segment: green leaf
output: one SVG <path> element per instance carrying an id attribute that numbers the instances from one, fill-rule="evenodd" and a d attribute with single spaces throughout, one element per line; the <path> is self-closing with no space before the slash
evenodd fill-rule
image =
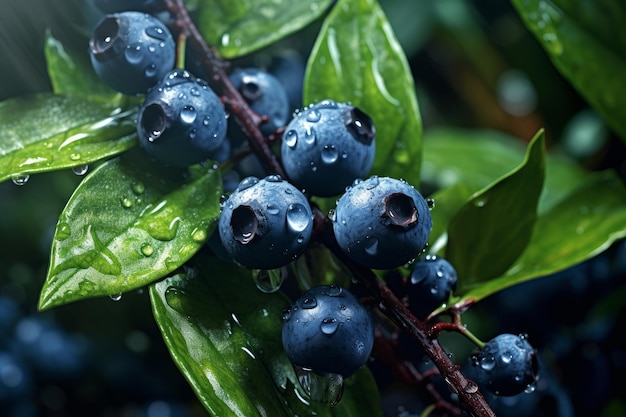
<path id="1" fill-rule="evenodd" d="M 585 180 L 580 182 L 576 190 L 572 192 L 549 210 L 539 216 L 534 228 L 532 237 L 524 252 L 502 276 L 470 289 L 456 303 L 461 306 L 469 301 L 477 301 L 503 289 L 534 278 L 543 277 L 579 263 L 600 253 L 616 241 L 626 237 L 626 189 L 622 181 L 611 171 L 590 173 Z"/>
<path id="2" fill-rule="evenodd" d="M 308 25 L 324 13 L 331 3 L 331 0 L 304 0 L 298 1 L 276 0 L 207 0 L 200 5 L 198 19 L 198 27 L 209 44 L 216 47 L 221 54 L 229 59 L 251 53 L 261 48 L 269 45 L 303 28 Z"/>
<path id="3" fill-rule="evenodd" d="M 94 71 L 89 60 L 89 56 L 86 50 L 84 56 L 74 56 L 70 51 L 66 50 L 61 42 L 52 36 L 49 30 L 46 35 L 46 41 L 44 50 L 47 66 L 48 74 L 55 94 L 70 96 L 88 99 L 116 106 L 120 104 L 124 97 L 103 83 Z"/>
<path id="4" fill-rule="evenodd" d="M 260 292 L 253 283 L 251 271 L 204 256 L 203 259 L 194 258 L 186 275 L 177 275 L 150 286 L 150 295 L 154 315 L 172 357 L 211 416 L 256 416 L 291 417 L 295 415 L 306 416 L 381 416 L 377 389 L 373 378 L 366 367 L 346 380 L 344 395 L 338 405 L 332 408 L 303 398 L 293 369 L 282 348 L 281 335 L 283 310 L 289 306 L 289 300 L 279 292 L 269 294 Z"/>
<path id="5" fill-rule="evenodd" d="M 136 144 L 135 111 L 120 112 L 102 104 L 83 99 L 54 95 L 49 92 L 35 95 L 19 97 L 0 102 L 0 120 L 2 120 L 2 134 L 0 138 L 0 182 L 13 177 L 81 166 L 122 153 Z"/>
<path id="6" fill-rule="evenodd" d="M 185 181 L 166 178 L 164 167 L 147 169 L 138 158 L 134 160 L 125 155 L 124 159 L 117 158 L 105 163 L 89 174 L 77 188 L 61 214 L 55 231 L 48 274 L 40 295 L 39 308 L 44 309 L 91 297 L 119 294 L 145 285 L 170 273 L 182 265 L 198 251 L 212 231 L 219 213 L 219 198 L 221 194 L 221 177 L 218 171 L 199 171 Z"/>
<path id="7" fill-rule="evenodd" d="M 376 128 L 376 156 L 372 172 L 376 174 L 405 179 L 416 187 L 420 184 L 422 125 L 412 75 L 405 56 L 383 11 L 375 0 L 339 0 L 325 21 L 308 60 L 303 93 L 305 103 L 312 103 L 325 99 L 348 102 L 360 108 L 371 117 Z"/>
<path id="8" fill-rule="evenodd" d="M 484 189 L 474 194 L 455 215 L 448 226 L 448 243 L 446 247 L 446 257 L 455 267 L 463 286 L 496 277 L 506 271 L 525 249 L 531 237 L 534 224 L 537 218 L 537 206 L 544 182 L 545 164 L 545 137 L 541 130 L 528 145 L 526 157 L 522 164 L 506 176 Z"/>
<path id="9" fill-rule="evenodd" d="M 626 33 L 623 29 L 623 25 L 626 20 L 626 7 L 622 0 L 511 0 L 526 25 L 542 45 L 558 70 L 605 119 L 608 124 L 626 141 L 626 119 L 623 112 L 626 107 L 626 76 Z"/>

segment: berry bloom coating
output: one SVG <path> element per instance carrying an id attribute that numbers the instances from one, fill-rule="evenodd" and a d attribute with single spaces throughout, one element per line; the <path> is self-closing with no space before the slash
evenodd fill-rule
<path id="1" fill-rule="evenodd" d="M 148 13 L 156 10 L 160 6 L 162 6 L 162 0 L 95 0 L 95 5 L 102 11 L 106 13 L 113 13 L 133 10 L 134 11 L 140 11 Z"/>
<path id="2" fill-rule="evenodd" d="M 290 112 L 290 107 L 288 97 L 284 87 L 275 76 L 259 68 L 251 67 L 237 69 L 228 77 L 254 112 L 269 117 L 268 121 L 260 125 L 261 132 L 267 135 L 273 133 L 279 128 L 284 126 L 287 123 Z"/>
<path id="3" fill-rule="evenodd" d="M 151 87 L 159 82 L 175 65 L 176 46 L 171 34 L 165 25 L 159 20 L 151 15 L 135 11 L 128 11 L 104 16 L 94 29 L 89 43 L 91 63 L 97 75 L 112 88 L 124 94 L 132 95 L 143 94 Z"/>
<path id="4" fill-rule="evenodd" d="M 391 269 L 401 266 L 414 259 L 422 252 L 427 243 L 432 225 L 432 220 L 427 202 L 417 190 L 405 181 L 387 177 L 372 176 L 366 180 L 358 180 L 341 196 L 331 217 L 335 237 L 341 249 L 355 262 L 365 267 L 377 269 Z"/>
<path id="5" fill-rule="evenodd" d="M 535 349 L 530 345 L 525 335 L 516 335 L 504 333 L 499 335 L 487 342 L 483 349 L 478 354 L 471 356 L 471 364 L 475 367 L 478 382 L 489 391 L 500 396 L 511 396 L 522 393 L 537 379 L 539 368 L 538 360 Z"/>
<path id="6" fill-rule="evenodd" d="M 355 179 L 365 177 L 372 168 L 375 155 L 375 129 L 371 118 L 358 108 L 351 105 L 330 100 L 325 100 L 312 105 L 296 114 L 286 127 L 281 146 L 281 158 L 287 175 L 296 186 L 305 190 L 307 194 L 318 196 L 333 196 L 342 193 Z"/>
<path id="7" fill-rule="evenodd" d="M 347 289 L 333 285 L 322 285 L 311 288 L 297 299 L 283 317 L 282 342 L 286 353 L 293 365 L 309 369 L 315 372 L 340 374 L 345 378 L 355 373 L 369 358 L 373 346 L 374 336 L 374 324 L 368 311 Z"/>
<path id="8" fill-rule="evenodd" d="M 299 256 L 306 249 L 312 233 L 313 225 L 313 215 L 307 198 L 296 188 L 276 175 L 271 175 L 260 180 L 255 177 L 244 178 L 223 205 L 218 224 L 219 233 L 224 248 L 234 260 L 245 267 L 256 269 L 274 269 L 284 266 Z"/>
<path id="9" fill-rule="evenodd" d="M 138 114 L 137 129 L 140 144 L 145 151 L 157 160 L 175 166 L 183 167 L 204 161 L 221 155 L 226 135 L 227 122 L 224 108 L 219 98 L 206 82 L 193 76 L 185 70 L 176 69 L 168 73 L 163 81 L 148 91 Z"/>
<path id="10" fill-rule="evenodd" d="M 446 301 L 451 294 L 456 290 L 458 279 L 455 268 L 446 259 L 432 255 L 429 255 L 417 261 L 413 266 L 407 286 L 406 290 L 409 301 L 409 307 L 412 313 L 418 318 L 423 319 L 427 317 L 429 313 Z"/>

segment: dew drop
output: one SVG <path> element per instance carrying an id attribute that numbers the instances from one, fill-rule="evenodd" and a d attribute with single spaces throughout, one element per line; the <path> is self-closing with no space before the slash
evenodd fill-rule
<path id="1" fill-rule="evenodd" d="M 83 165 L 72 168 L 73 173 L 76 175 L 81 176 L 85 175 L 88 171 L 89 170 L 89 166 L 86 164 L 84 165 Z"/>
<path id="2" fill-rule="evenodd" d="M 190 94 L 193 96 L 200 96 L 200 90 L 196 87 L 192 87 L 190 90 Z"/>
<path id="3" fill-rule="evenodd" d="M 297 232 L 301 232 L 305 230 L 309 225 L 311 221 L 311 217 L 310 214 L 302 204 L 298 203 L 290 204 L 287 210 L 286 217 L 287 224 L 290 230 Z"/>
<path id="4" fill-rule="evenodd" d="M 328 215 L 329 219 L 333 222 L 335 222 L 337 218 L 336 211 L 335 209 L 330 209 L 328 213 Z"/>
<path id="5" fill-rule="evenodd" d="M 145 185 L 141 182 L 134 182 L 131 186 L 132 191 L 137 195 L 141 195 L 145 190 Z"/>
<path id="6" fill-rule="evenodd" d="M 194 241 L 200 243 L 204 242 L 206 240 L 207 236 L 206 230 L 202 228 L 198 228 L 194 229 L 191 236 Z"/>
<path id="7" fill-rule="evenodd" d="M 379 185 L 380 181 L 378 176 L 374 175 L 367 180 L 366 187 L 366 189 L 370 190 L 373 189 Z M 361 180 L 359 181 L 363 181 L 360 179 L 356 179 L 355 182 Z"/>
<path id="8" fill-rule="evenodd" d="M 75 161 L 80 160 L 81 157 L 80 154 L 76 153 L 72 153 L 70 156 L 70 160 Z"/>
<path id="9" fill-rule="evenodd" d="M 328 288 L 327 295 L 332 297 L 336 297 L 342 295 L 343 291 L 342 287 L 340 287 L 336 285 L 333 284 Z"/>
<path id="10" fill-rule="evenodd" d="M 132 207 L 133 203 L 131 199 L 130 198 L 126 196 L 122 196 L 120 199 L 120 202 L 123 208 L 128 208 Z"/>
<path id="11" fill-rule="evenodd" d="M 483 357 L 480 359 L 480 365 L 482 369 L 486 371 L 490 371 L 494 369 L 496 362 L 495 357 L 492 355 L 488 355 Z"/>
<path id="12" fill-rule="evenodd" d="M 252 270 L 252 274 L 254 282 L 257 288 L 261 291 L 265 293 L 274 293 L 280 289 L 288 273 L 286 267 L 276 268 L 278 269 L 264 270 Z"/>
<path id="13" fill-rule="evenodd" d="M 193 140 L 197 135 L 197 130 L 195 129 L 190 129 L 189 134 L 188 132 L 188 137 Z"/>
<path id="14" fill-rule="evenodd" d="M 280 175 L 272 174 L 274 175 L 269 175 L 264 178 L 266 181 L 271 182 L 282 182 L 282 179 Z"/>
<path id="15" fill-rule="evenodd" d="M 321 158 L 323 162 L 327 164 L 331 164 L 335 163 L 338 159 L 339 158 L 339 154 L 335 146 L 333 145 L 325 145 L 322 150 L 321 153 Z"/>
<path id="16" fill-rule="evenodd" d="M 480 208 L 484 207 L 487 203 L 487 200 L 484 198 L 479 198 L 475 200 L 474 200 L 473 204 L 475 205 L 473 206 Z"/>
<path id="17" fill-rule="evenodd" d="M 111 300 L 116 302 L 120 301 L 122 297 L 122 293 L 117 293 L 119 294 L 113 294 L 109 296 Z"/>
<path id="18" fill-rule="evenodd" d="M 168 37 L 167 34 L 162 28 L 154 26 L 155 27 L 150 27 L 145 30 L 145 33 L 149 36 L 158 40 L 162 41 L 166 41 Z"/>
<path id="19" fill-rule="evenodd" d="M 266 207 L 267 212 L 272 215 L 276 215 L 279 214 L 280 211 L 278 207 L 270 203 Z"/>
<path id="20" fill-rule="evenodd" d="M 507 351 L 503 353 L 501 357 L 502 362 L 506 364 L 510 363 L 513 357 L 512 353 L 509 351 Z"/>
<path id="21" fill-rule="evenodd" d="M 185 306 L 183 298 L 186 294 L 185 294 L 184 290 L 171 286 L 166 289 L 165 294 L 165 299 L 168 306 L 180 313 L 186 315 Z"/>
<path id="22" fill-rule="evenodd" d="M 12 182 L 16 185 L 18 186 L 22 186 L 26 184 L 30 178 L 30 176 L 25 174 L 26 175 L 15 175 L 11 177 Z"/>
<path id="23" fill-rule="evenodd" d="M 197 112 L 195 108 L 193 106 L 187 105 L 185 106 L 184 106 L 180 113 L 180 117 L 182 122 L 189 124 L 192 124 L 195 120 L 197 116 Z"/>
<path id="24" fill-rule="evenodd" d="M 307 113 L 306 118 L 306 120 L 310 122 L 318 122 L 321 118 L 321 112 L 317 111 L 319 110 L 312 109 Z"/>
<path id="25" fill-rule="evenodd" d="M 315 144 L 317 138 L 316 137 L 316 130 L 312 127 L 308 126 L 305 130 L 304 141 L 307 145 L 311 146 Z"/>
<path id="26" fill-rule="evenodd" d="M 137 44 L 132 44 L 134 45 L 128 45 L 124 53 L 126 58 L 129 63 L 133 64 L 137 64 L 142 61 L 143 57 L 143 55 L 141 49 L 141 45 Z"/>
<path id="27" fill-rule="evenodd" d="M 140 250 L 143 255 L 147 257 L 150 257 L 154 252 L 153 246 L 147 243 L 145 243 L 141 246 Z"/>
<path id="28" fill-rule="evenodd" d="M 317 306 L 317 302 L 316 298 L 312 297 L 305 297 L 301 304 L 303 309 L 311 309 L 316 307 Z"/>
<path id="29" fill-rule="evenodd" d="M 56 233 L 55 235 L 56 239 L 61 241 L 66 239 L 70 237 L 71 235 L 71 229 L 70 225 L 66 222 L 63 221 L 58 223 L 56 229 Z"/>
<path id="30" fill-rule="evenodd" d="M 296 366 L 295 370 L 298 381 L 308 398 L 317 402 L 331 406 L 336 405 L 341 399 L 343 392 L 343 378 L 340 374 L 328 373 L 317 373 L 310 369 Z"/>
<path id="31" fill-rule="evenodd" d="M 339 323 L 336 319 L 331 317 L 326 317 L 328 318 L 323 319 L 320 325 L 320 329 L 323 333 L 327 335 L 331 335 L 335 333 L 339 327 Z"/>
<path id="32" fill-rule="evenodd" d="M 252 176 L 242 179 L 237 188 L 238 191 L 241 191 L 247 189 L 251 187 L 259 182 L 258 178 Z"/>
<path id="33" fill-rule="evenodd" d="M 145 67 L 144 73 L 147 78 L 151 78 L 155 76 L 157 73 L 157 68 L 156 64 L 152 63 Z"/>
<path id="34" fill-rule="evenodd" d="M 371 237 L 366 240 L 365 245 L 365 251 L 368 255 L 373 256 L 377 255 L 378 253 L 379 240 L 375 237 Z"/>
<path id="35" fill-rule="evenodd" d="M 289 321 L 291 318 L 292 312 L 290 308 L 288 308 L 283 311 L 282 318 L 283 321 Z"/>

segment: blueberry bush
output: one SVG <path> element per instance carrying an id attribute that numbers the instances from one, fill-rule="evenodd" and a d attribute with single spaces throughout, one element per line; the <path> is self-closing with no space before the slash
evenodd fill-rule
<path id="1" fill-rule="evenodd" d="M 24 30 L 6 25 L 0 35 L 11 73 L 0 73 L 0 227 L 4 247 L 0 256 L 0 405 L 7 416 L 74 415 L 185 416 L 528 416 L 625 415 L 626 403 L 617 387 L 626 366 L 623 340 L 626 239 L 626 56 L 625 7 L 620 1 L 513 0 L 509 3 L 448 0 L 414 3 L 389 0 L 214 1 L 206 0 L 65 0 L 27 10 L 36 17 L 19 17 L 17 0 L 0 5 L 16 22 L 35 22 L 41 61 L 24 59 Z"/>

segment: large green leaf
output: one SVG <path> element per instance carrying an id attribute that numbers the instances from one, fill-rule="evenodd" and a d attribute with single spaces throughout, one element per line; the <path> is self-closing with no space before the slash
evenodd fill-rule
<path id="1" fill-rule="evenodd" d="M 605 119 L 610 126 L 626 141 L 626 118 L 623 113 L 626 106 L 626 50 L 626 33 L 623 29 L 623 25 L 626 20 L 626 4 L 621 0 L 511 0 L 526 25 L 546 50 L 555 66 Z"/>
<path id="2" fill-rule="evenodd" d="M 450 222 L 448 229 L 448 243 L 446 247 L 446 257 L 455 267 L 462 283 L 466 285 L 496 277 L 508 269 L 526 247 L 531 237 L 533 227 L 537 217 L 537 206 L 544 182 L 545 170 L 545 145 L 544 134 L 541 130 L 528 145 L 526 157 L 522 164 L 506 176 L 482 190 L 474 194 L 455 215 Z"/>
<path id="3" fill-rule="evenodd" d="M 49 31 L 46 35 L 46 41 L 44 50 L 47 66 L 48 74 L 55 94 L 84 98 L 109 104 L 114 106 L 119 104 L 125 97 L 121 94 L 116 92 L 101 81 L 94 71 L 89 60 L 89 55 L 86 48 L 83 56 L 76 56 L 66 49 Z"/>
<path id="4" fill-rule="evenodd" d="M 122 153 L 136 144 L 135 111 L 120 112 L 100 103 L 74 97 L 70 98 L 49 93 L 42 93 L 36 95 L 19 97 L 0 102 L 0 119 L 2 123 L 2 131 L 0 135 L 0 182 L 14 177 L 80 166 Z"/>
<path id="5" fill-rule="evenodd" d="M 308 61 L 303 95 L 305 103 L 312 103 L 325 99 L 349 102 L 360 108 L 371 117 L 376 128 L 376 157 L 372 173 L 405 179 L 417 187 L 420 179 L 422 127 L 413 79 L 405 56 L 384 13 L 376 1 L 366 0 L 339 0 L 325 21 Z"/>
<path id="6" fill-rule="evenodd" d="M 168 278 L 151 286 L 150 293 L 154 316 L 175 362 L 189 382 L 201 402 L 213 417 L 234 416 L 249 417 L 256 416 L 289 417 L 296 416 L 381 416 L 378 394 L 375 383 L 366 367 L 347 379 L 343 398 L 333 409 L 323 404 L 308 401 L 303 397 L 293 369 L 282 348 L 281 333 L 283 310 L 289 306 L 289 300 L 279 292 L 269 294 L 259 291 L 253 282 L 250 271 L 206 256 L 197 262 L 192 262 L 187 274 Z"/>
<path id="7" fill-rule="evenodd" d="M 297 1 L 277 0 L 207 0 L 200 5 L 198 17 L 198 27 L 209 44 L 216 47 L 222 55 L 228 58 L 232 58 L 248 54 L 273 43 L 305 27 L 324 13 L 331 3 L 331 0 L 301 0 Z"/>
<path id="8" fill-rule="evenodd" d="M 170 273 L 192 257 L 205 242 L 219 214 L 219 199 L 222 191 L 219 170 L 200 170 L 184 182 L 166 178 L 164 169 L 147 169 L 138 158 L 132 159 L 126 154 L 124 159 L 118 158 L 107 162 L 89 174 L 77 188 L 61 214 L 55 231 L 48 274 L 40 295 L 39 308 L 44 309 L 78 300 L 97 296 L 114 295 L 143 286 Z"/>
<path id="9" fill-rule="evenodd" d="M 622 181 L 611 170 L 589 174 L 568 196 L 539 217 L 535 225 L 530 242 L 523 253 L 502 276 L 472 288 L 460 289 L 464 294 L 456 303 L 462 305 L 480 300 L 503 289 L 533 278 L 543 277 L 559 271 L 588 259 L 602 252 L 614 242 L 626 236 L 626 189 Z"/>

